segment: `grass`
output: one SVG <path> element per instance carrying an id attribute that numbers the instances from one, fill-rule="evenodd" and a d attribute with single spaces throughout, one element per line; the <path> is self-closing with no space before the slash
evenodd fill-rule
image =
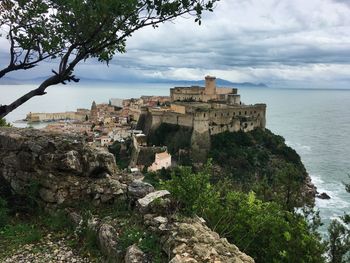
<path id="1" fill-rule="evenodd" d="M 40 209 L 32 210 L 37 212 L 21 214 L 13 213 L 17 208 L 8 209 L 5 201 L 0 204 L 0 213 L 2 220 L 2 225 L 0 225 L 0 260 L 10 255 L 20 247 L 26 244 L 34 244 L 40 242 L 42 238 L 51 233 L 51 240 L 59 240 L 64 237 L 68 245 L 70 246 L 82 256 L 87 257 L 94 262 L 106 262 L 106 260 L 100 252 L 97 233 L 87 227 L 88 220 L 94 215 L 100 218 L 104 218 L 108 217 L 118 220 L 113 220 L 113 224 L 118 233 L 118 249 L 123 255 L 128 247 L 134 244 L 138 245 L 140 249 L 146 253 L 148 259 L 155 263 L 160 262 L 166 262 L 166 257 L 161 249 L 160 242 L 158 238 L 147 230 L 143 224 L 142 217 L 131 210 L 127 201 L 121 200 L 113 204 L 103 205 L 96 207 L 88 203 L 81 204 L 75 209 L 80 212 L 83 217 L 83 221 L 80 227 L 73 226 L 65 211 L 61 210 L 53 214 L 47 214 Z M 46 247 L 34 246 L 33 249 L 42 251 Z"/>

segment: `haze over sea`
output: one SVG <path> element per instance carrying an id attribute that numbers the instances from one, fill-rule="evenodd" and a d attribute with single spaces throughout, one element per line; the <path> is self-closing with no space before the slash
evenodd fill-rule
<path id="1" fill-rule="evenodd" d="M 299 153 L 306 168 L 319 192 L 327 192 L 331 197 L 330 201 L 317 199 L 316 205 L 320 210 L 323 221 L 327 226 L 330 219 L 350 211 L 350 194 L 346 193 L 342 181 L 349 181 L 350 167 L 350 90 L 317 89 L 240 88 L 239 92 L 244 103 L 248 104 L 262 102 L 267 104 L 267 128 L 286 139 L 287 144 L 293 148 Z M 94 99 L 97 103 L 108 102 L 109 98 L 122 98 L 139 97 L 143 95 L 168 95 L 172 84 L 119 84 L 105 84 L 89 86 L 81 84 L 74 86 L 70 85 L 50 87 L 47 95 L 34 98 L 7 116 L 7 120 L 13 122 L 20 119 L 24 119 L 28 112 L 53 112 L 70 111 L 80 107 L 90 108 L 91 103 Z M 7 104 L 21 95 L 35 87 L 30 85 L 1 85 L 0 90 L 1 94 L 0 104 Z M 15 126 L 22 126 L 17 122 Z M 320 230 L 324 231 L 325 227 Z"/>

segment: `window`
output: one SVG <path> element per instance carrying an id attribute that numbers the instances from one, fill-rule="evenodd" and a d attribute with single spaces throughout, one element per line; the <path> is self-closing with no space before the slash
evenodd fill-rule
<path id="1" fill-rule="evenodd" d="M 239 115 L 241 115 L 241 111 L 239 111 Z"/>
<path id="2" fill-rule="evenodd" d="M 245 111 L 245 115 L 247 115 L 247 111 Z"/>

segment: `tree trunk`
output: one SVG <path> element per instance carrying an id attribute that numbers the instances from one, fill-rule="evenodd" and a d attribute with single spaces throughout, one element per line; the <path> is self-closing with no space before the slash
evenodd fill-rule
<path id="1" fill-rule="evenodd" d="M 8 105 L 1 105 L 0 108 L 0 119 L 4 118 L 5 116 L 26 102 L 30 99 L 36 96 L 41 96 L 46 94 L 45 89 L 50 86 L 57 84 L 61 82 L 60 77 L 59 78 L 58 74 L 47 79 L 37 88 L 27 93 Z"/>

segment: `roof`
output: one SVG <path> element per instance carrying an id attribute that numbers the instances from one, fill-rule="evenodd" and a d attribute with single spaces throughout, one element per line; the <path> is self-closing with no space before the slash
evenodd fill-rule
<path id="1" fill-rule="evenodd" d="M 167 152 L 163 152 L 161 153 L 157 153 L 156 155 L 158 158 L 163 159 L 171 157 L 171 155 Z"/>

